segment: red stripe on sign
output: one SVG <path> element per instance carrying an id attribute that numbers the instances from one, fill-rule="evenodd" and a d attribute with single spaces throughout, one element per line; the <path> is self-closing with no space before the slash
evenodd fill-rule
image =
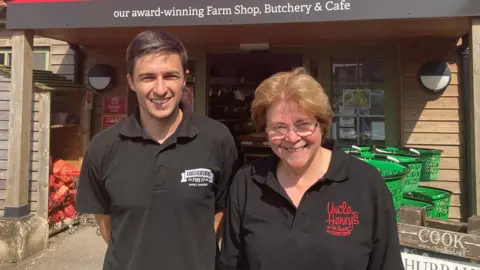
<path id="1" fill-rule="evenodd" d="M 10 2 L 9 0 L 9 4 L 24 3 L 39 3 L 56 2 L 86 2 L 97 1 L 95 0 L 11 0 Z"/>

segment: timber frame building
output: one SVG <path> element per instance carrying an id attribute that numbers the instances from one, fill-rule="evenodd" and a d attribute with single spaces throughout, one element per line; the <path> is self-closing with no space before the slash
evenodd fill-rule
<path id="1" fill-rule="evenodd" d="M 0 261 L 18 260 L 45 247 L 48 240 L 47 212 L 48 202 L 48 173 L 41 169 L 50 166 L 48 152 L 40 152 L 46 147 L 35 133 L 35 122 L 46 124 L 35 118 L 35 104 L 44 104 L 34 97 L 44 95 L 35 80 L 45 79 L 32 72 L 34 35 L 67 43 L 74 57 L 74 68 L 69 83 L 54 84 L 51 89 L 68 90 L 93 93 L 93 106 L 87 110 L 80 109 L 83 121 L 79 139 L 83 150 L 92 136 L 130 113 L 136 105 L 135 97 L 128 88 L 124 55 L 130 40 L 144 29 L 164 29 L 179 37 L 185 44 L 189 52 L 191 103 L 194 110 L 225 122 L 235 136 L 245 161 L 263 154 L 253 148 L 263 145 L 261 137 L 252 133 L 248 121 L 248 106 L 252 91 L 261 79 L 277 71 L 303 65 L 320 82 L 330 96 L 335 112 L 335 121 L 330 135 L 346 144 L 364 144 L 370 141 L 380 144 L 441 149 L 443 153 L 437 180 L 423 184 L 451 191 L 450 220 L 464 221 L 480 212 L 480 161 L 480 122 L 480 0 L 320 0 L 291 4 L 276 0 L 239 3 L 226 0 L 219 6 L 213 1 L 93 0 L 48 1 L 44 0 L 11 0 L 6 8 L 6 27 L 12 34 L 11 73 L 0 74 L 5 83 L 1 83 L 0 98 L 9 103 L 8 130 L 2 138 L 7 156 L 5 175 L 5 194 L 0 199 L 4 217 L 0 219 L 0 241 L 6 241 L 8 250 L 4 253 L 0 244 Z M 350 107 L 348 95 L 352 94 L 362 96 L 367 95 L 366 103 L 356 108 Z M 32 168 L 40 169 L 37 180 L 32 181 Z M 32 205 L 31 190 L 37 191 L 38 200 Z M 18 237 L 25 231 L 29 237 L 21 244 Z M 94 77 L 105 78 L 108 83 L 100 86 Z M 63 81 L 58 78 L 48 80 L 45 84 Z M 85 106 L 85 99 L 79 98 L 80 107 Z M 76 158 L 81 162 L 81 152 Z M 432 84 L 431 77 L 438 78 Z M 38 160 L 30 160 L 37 154 Z"/>

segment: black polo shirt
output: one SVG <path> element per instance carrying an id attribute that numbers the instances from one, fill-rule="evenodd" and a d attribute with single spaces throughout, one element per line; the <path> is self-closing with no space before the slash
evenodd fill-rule
<path id="1" fill-rule="evenodd" d="M 226 270 L 316 270 L 320 269 L 331 270 L 403 270 L 394 208 L 391 194 L 378 171 L 371 166 L 347 154 L 330 142 L 328 148 L 333 150 L 331 162 L 325 175 L 305 193 L 297 209 L 292 203 L 285 191 L 278 182 L 276 176 L 277 157 L 273 156 L 255 161 L 239 170 L 232 183 L 228 201 L 220 261 L 217 269 Z"/>
<path id="2" fill-rule="evenodd" d="M 140 125 L 138 112 L 95 136 L 91 142 L 82 165 L 77 194 L 76 208 L 78 212 L 111 215 L 111 236 L 104 262 L 104 269 L 116 269 L 147 270 L 151 269 L 186 270 L 213 270 L 218 249 L 214 230 L 214 214 L 225 209 L 226 194 L 237 163 L 237 150 L 232 136 L 226 126 L 209 118 L 183 110 L 183 118 L 174 134 L 161 144 L 147 135 Z"/>

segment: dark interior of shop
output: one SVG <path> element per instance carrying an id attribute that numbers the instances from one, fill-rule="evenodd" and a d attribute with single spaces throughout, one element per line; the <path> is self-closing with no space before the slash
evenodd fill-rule
<path id="1" fill-rule="evenodd" d="M 260 158 L 271 152 L 265 143 L 264 132 L 257 133 L 250 118 L 250 107 L 256 87 L 265 79 L 277 72 L 290 70 L 303 65 L 303 59 L 302 54 L 275 53 L 267 51 L 254 51 L 252 52 L 225 54 L 212 54 L 208 55 L 208 114 L 209 116 L 222 122 L 227 125 L 235 138 L 238 146 L 240 157 L 243 162 L 248 162 L 253 159 Z"/>

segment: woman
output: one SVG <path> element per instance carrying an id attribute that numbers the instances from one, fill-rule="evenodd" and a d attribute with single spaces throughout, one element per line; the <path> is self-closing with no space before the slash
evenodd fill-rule
<path id="1" fill-rule="evenodd" d="M 332 142 L 325 139 L 332 121 L 332 111 L 325 92 L 317 81 L 307 74 L 303 68 L 298 68 L 290 72 L 280 72 L 265 80 L 256 90 L 252 108 L 252 118 L 257 128 L 265 131 L 269 144 L 275 155 L 255 161 L 239 170 L 232 183 L 226 211 L 221 253 L 218 265 L 218 269 L 279 270 L 283 269 L 294 270 L 319 269 L 334 270 L 403 270 L 392 197 L 381 176 L 375 168 L 347 154 Z"/>

